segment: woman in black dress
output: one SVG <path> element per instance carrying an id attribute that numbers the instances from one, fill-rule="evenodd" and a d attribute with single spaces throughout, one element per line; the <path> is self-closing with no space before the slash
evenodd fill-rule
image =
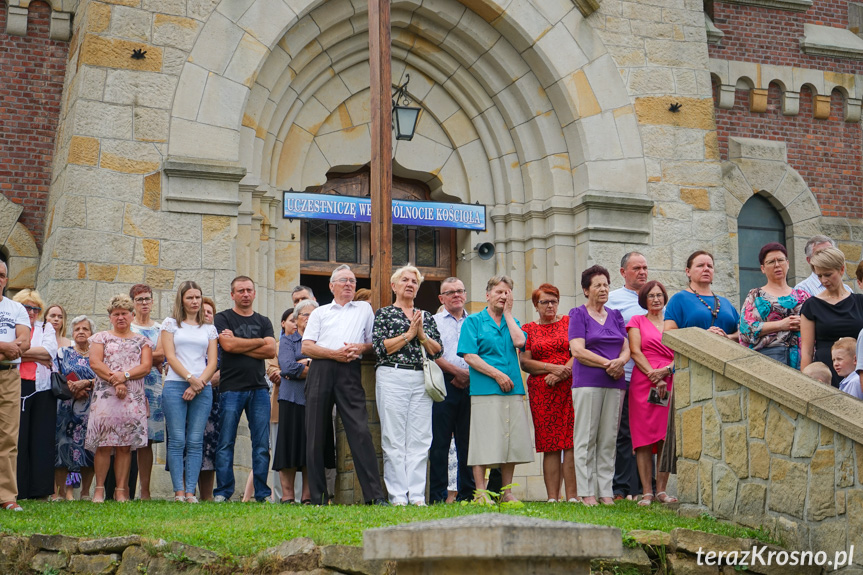
<path id="1" fill-rule="evenodd" d="M 832 367 L 831 347 L 839 338 L 846 337 L 856 338 L 863 327 L 863 295 L 849 292 L 843 284 L 845 272 L 845 255 L 836 248 L 828 248 L 814 254 L 810 261 L 825 290 L 819 294 L 806 300 L 801 310 L 801 370 L 814 361 L 822 362 L 831 367 L 832 385 L 838 388 L 841 379 Z"/>

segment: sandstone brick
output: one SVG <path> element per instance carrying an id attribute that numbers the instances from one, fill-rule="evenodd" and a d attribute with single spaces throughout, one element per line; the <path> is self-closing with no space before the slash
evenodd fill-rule
<path id="1" fill-rule="evenodd" d="M 682 503 L 698 503 L 698 462 L 680 459 L 677 463 L 678 497 Z"/>
<path id="2" fill-rule="evenodd" d="M 41 551 L 31 558 L 29 565 L 32 570 L 39 573 L 59 572 L 66 567 L 68 560 L 67 555 L 63 553 L 46 551 Z"/>
<path id="3" fill-rule="evenodd" d="M 142 203 L 144 206 L 152 210 L 157 211 L 160 209 L 161 199 L 161 172 L 157 172 L 144 177 L 144 191 Z"/>
<path id="4" fill-rule="evenodd" d="M 702 451 L 702 406 L 694 406 L 682 412 L 682 423 L 680 432 L 683 444 L 682 452 L 682 456 L 686 458 L 696 460 L 700 459 Z"/>
<path id="5" fill-rule="evenodd" d="M 124 173 L 141 174 L 152 172 L 160 168 L 160 164 L 156 162 L 145 161 L 108 152 L 102 151 L 100 163 L 101 168 Z"/>
<path id="6" fill-rule="evenodd" d="M 170 270 L 159 268 L 147 268 L 145 274 L 145 282 L 155 289 L 165 290 L 172 289 L 173 287 L 175 272 Z"/>
<path id="7" fill-rule="evenodd" d="M 73 555 L 70 559 L 69 568 L 73 573 L 92 574 L 109 574 L 114 572 L 116 565 L 120 560 L 120 555 L 116 554 L 109 554 L 105 555 Z"/>
<path id="8" fill-rule="evenodd" d="M 77 136 L 73 136 L 70 141 L 67 162 L 74 164 L 96 166 L 99 155 L 99 140 L 95 138 Z"/>
<path id="9" fill-rule="evenodd" d="M 162 110 L 150 108 L 144 108 L 136 107 L 133 114 L 134 130 L 135 139 L 139 141 L 152 142 L 163 142 L 167 141 L 170 118 L 169 110 Z"/>
<path id="10" fill-rule="evenodd" d="M 162 49 L 148 44 L 126 40 L 105 38 L 91 34 L 86 34 L 80 50 L 79 63 L 103 67 L 157 72 L 161 70 L 162 62 Z M 145 59 L 131 59 L 132 51 L 138 49 L 146 51 Z"/>
<path id="11" fill-rule="evenodd" d="M 802 520 L 807 490 L 807 464 L 789 461 L 778 457 L 771 457 L 771 461 L 769 485 L 769 506 L 770 510 L 791 515 Z"/>
<path id="12" fill-rule="evenodd" d="M 737 500 L 736 511 L 737 520 L 743 524 L 754 527 L 760 527 L 763 523 L 763 517 L 765 512 L 766 494 L 766 486 L 761 484 L 747 482 L 740 485 L 740 494 Z"/>
<path id="13" fill-rule="evenodd" d="M 128 265 L 119 265 L 116 278 L 116 281 L 122 283 L 139 283 L 143 281 L 144 273 L 144 266 Z"/>
<path id="14" fill-rule="evenodd" d="M 753 438 L 759 438 L 763 439 L 765 435 L 768 400 L 765 396 L 749 390 L 747 404 L 747 413 L 749 429 L 749 436 Z"/>
<path id="15" fill-rule="evenodd" d="M 734 394 L 715 397 L 714 402 L 723 423 L 736 422 L 742 420 L 742 414 L 740 404 L 740 396 L 738 392 Z M 717 378 L 721 377 L 717 375 Z"/>
<path id="16" fill-rule="evenodd" d="M 100 0 L 109 4 L 111 4 L 132 7 L 136 7 L 140 6 L 141 0 Z"/>
<path id="17" fill-rule="evenodd" d="M 704 156 L 706 160 L 720 160 L 721 158 L 720 150 L 719 146 L 718 135 L 716 131 L 708 131 L 704 137 Z"/>
<path id="18" fill-rule="evenodd" d="M 640 124 L 667 125 L 686 128 L 693 128 L 703 130 L 715 130 L 713 99 L 684 98 L 673 96 L 640 97 L 635 99 L 635 108 L 637 117 Z M 681 104 L 680 112 L 675 113 L 669 111 L 669 107 L 674 103 Z"/>
<path id="19" fill-rule="evenodd" d="M 104 3 L 92 2 L 88 5 L 87 16 L 87 31 L 98 34 L 106 31 L 110 25 L 111 15 L 111 6 Z"/>
<path id="20" fill-rule="evenodd" d="M 153 23 L 153 39 L 154 43 L 164 46 L 169 46 L 184 50 L 191 50 L 198 32 L 201 26 L 201 23 L 191 18 L 161 14 L 156 14 Z"/>
<path id="21" fill-rule="evenodd" d="M 712 508 L 715 514 L 719 517 L 727 519 L 731 519 L 734 515 L 735 507 L 737 496 L 738 481 L 736 473 L 724 465 L 719 464 L 714 466 L 713 488 L 714 492 L 714 502 Z"/>
<path id="22" fill-rule="evenodd" d="M 858 512 L 863 508 L 863 489 L 851 489 L 846 492 L 846 505 L 848 521 L 848 545 L 855 545 L 855 549 L 863 547 L 863 513 Z M 854 509 L 857 512 L 849 512 Z"/>
<path id="23" fill-rule="evenodd" d="M 791 454 L 792 457 L 812 457 L 819 442 L 819 434 L 820 424 L 810 419 L 804 417 L 799 418 L 795 427 L 793 443 Z"/>
<path id="24" fill-rule="evenodd" d="M 116 279 L 117 273 L 117 265 L 107 265 L 90 263 L 87 265 L 88 271 L 88 279 L 94 281 L 112 282 Z"/>
<path id="25" fill-rule="evenodd" d="M 834 465 L 834 451 L 830 449 L 819 449 L 813 456 L 809 467 L 810 475 L 808 490 L 808 499 L 807 516 L 810 521 L 819 521 L 836 515 L 836 507 Z"/>
<path id="26" fill-rule="evenodd" d="M 763 479 L 767 479 L 769 475 L 770 456 L 765 443 L 758 441 L 750 441 L 748 445 L 749 449 L 749 474 L 753 477 L 757 477 Z"/>
<path id="27" fill-rule="evenodd" d="M 738 424 L 725 427 L 722 432 L 725 460 L 729 467 L 736 473 L 737 477 L 742 479 L 749 476 L 749 461 L 747 445 L 746 429 L 744 424 Z"/>
<path id="28" fill-rule="evenodd" d="M 766 439 L 768 447 L 772 453 L 786 455 L 790 455 L 794 437 L 794 425 L 787 419 L 779 408 L 775 404 L 768 407 Z"/>
<path id="29" fill-rule="evenodd" d="M 700 504 L 711 510 L 714 508 L 714 465 L 709 459 L 703 458 L 698 463 L 698 484 L 700 500 Z"/>
<path id="30" fill-rule="evenodd" d="M 846 437 L 837 433 L 835 437 L 835 453 L 836 467 L 835 484 L 840 487 L 849 487 L 855 485 L 854 471 L 855 473 L 854 458 L 854 442 Z M 863 483 L 863 481 L 858 481 L 858 483 Z"/>
<path id="31" fill-rule="evenodd" d="M 829 445 L 833 445 L 834 436 L 834 432 L 830 429 L 821 425 L 820 430 L 820 437 L 819 444 L 822 446 Z M 858 462 L 861 460 L 858 456 Z"/>
<path id="32" fill-rule="evenodd" d="M 135 250 L 135 263 L 151 266 L 157 266 L 159 262 L 160 244 L 159 240 L 153 239 L 142 239 L 136 241 Z"/>
<path id="33" fill-rule="evenodd" d="M 718 459 L 722 457 L 721 424 L 717 412 L 711 403 L 704 405 L 703 434 L 703 454 L 707 455 L 713 458 Z"/>
<path id="34" fill-rule="evenodd" d="M 709 194 L 707 190 L 703 188 L 680 188 L 680 199 L 690 205 L 695 209 L 702 210 L 710 210 L 710 203 Z"/>

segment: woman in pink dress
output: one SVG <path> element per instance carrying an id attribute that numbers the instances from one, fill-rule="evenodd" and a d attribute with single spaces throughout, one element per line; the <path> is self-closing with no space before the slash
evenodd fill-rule
<path id="1" fill-rule="evenodd" d="M 130 331 L 135 306 L 127 295 L 117 295 L 112 299 L 108 309 L 112 330 L 98 333 L 90 338 L 90 365 L 96 375 L 85 444 L 86 449 L 95 452 L 94 463 L 96 482 L 93 503 L 104 503 L 105 491 L 104 486 L 113 450 L 115 455 L 114 470 L 116 479 L 115 500 L 119 502 L 128 501 L 128 481 L 131 459 L 131 450 L 147 445 L 147 402 L 144 390 L 144 377 L 150 372 L 152 361 L 152 351 L 150 339 Z"/>
<path id="2" fill-rule="evenodd" d="M 648 310 L 648 314 L 633 316 L 627 326 L 631 356 L 637 366 L 632 373 L 629 391 L 630 396 L 629 405 L 630 428 L 643 495 L 638 505 L 649 506 L 655 498 L 652 489 L 653 454 L 660 453 L 665 439 L 669 412 L 669 397 L 672 385 L 674 351 L 662 344 L 663 322 L 663 310 L 668 300 L 668 295 L 663 285 L 657 281 L 649 281 L 640 289 L 638 297 L 639 306 Z M 676 498 L 669 496 L 665 492 L 669 476 L 669 472 L 656 472 L 656 499 L 663 503 L 675 502 Z"/>

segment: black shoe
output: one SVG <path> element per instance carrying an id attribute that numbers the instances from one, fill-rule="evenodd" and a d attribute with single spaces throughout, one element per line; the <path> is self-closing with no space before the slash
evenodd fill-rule
<path id="1" fill-rule="evenodd" d="M 280 501 L 280 504 L 294 504 L 296 500 L 292 499 L 286 499 Z"/>
<path id="2" fill-rule="evenodd" d="M 390 502 L 388 500 L 384 498 L 377 498 L 373 500 L 368 502 L 367 501 L 367 505 L 373 505 L 387 507 L 387 506 L 391 506 Z"/>

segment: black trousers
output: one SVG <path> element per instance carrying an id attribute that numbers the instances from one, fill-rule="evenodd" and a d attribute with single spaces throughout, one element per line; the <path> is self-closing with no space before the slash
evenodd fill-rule
<path id="1" fill-rule="evenodd" d="M 627 390 L 624 395 L 622 411 L 616 446 L 615 472 L 613 479 L 613 491 L 615 495 L 637 495 L 641 493 L 641 489 L 636 460 L 633 450 L 630 430 L 628 400 L 629 395 Z"/>
<path id="2" fill-rule="evenodd" d="M 453 377 L 449 374 L 444 373 L 447 395 L 444 401 L 434 403 L 432 409 L 432 424 L 433 438 L 429 453 L 429 487 L 431 503 L 445 502 L 448 494 L 448 459 L 451 439 L 454 435 L 458 462 L 458 491 L 457 500 L 470 501 L 473 497 L 475 485 L 471 468 L 467 465 L 470 429 L 470 398 L 469 389 L 459 389 L 452 384 Z"/>
<path id="3" fill-rule="evenodd" d="M 381 482 L 375 449 L 369 429 L 365 393 L 362 386 L 360 359 L 346 364 L 330 360 L 316 359 L 312 363 L 305 385 L 306 405 L 306 462 L 310 493 L 313 504 L 325 504 L 327 490 L 325 470 L 328 427 L 332 427 L 332 407 L 336 406 L 343 423 L 355 470 L 366 502 L 385 497 Z"/>
<path id="4" fill-rule="evenodd" d="M 22 410 L 20 414 L 20 424 L 18 440 L 17 479 L 19 499 L 33 499 L 46 497 L 54 494 L 54 468 L 57 401 L 49 390 L 36 393 L 35 381 L 22 379 L 21 384 Z"/>

